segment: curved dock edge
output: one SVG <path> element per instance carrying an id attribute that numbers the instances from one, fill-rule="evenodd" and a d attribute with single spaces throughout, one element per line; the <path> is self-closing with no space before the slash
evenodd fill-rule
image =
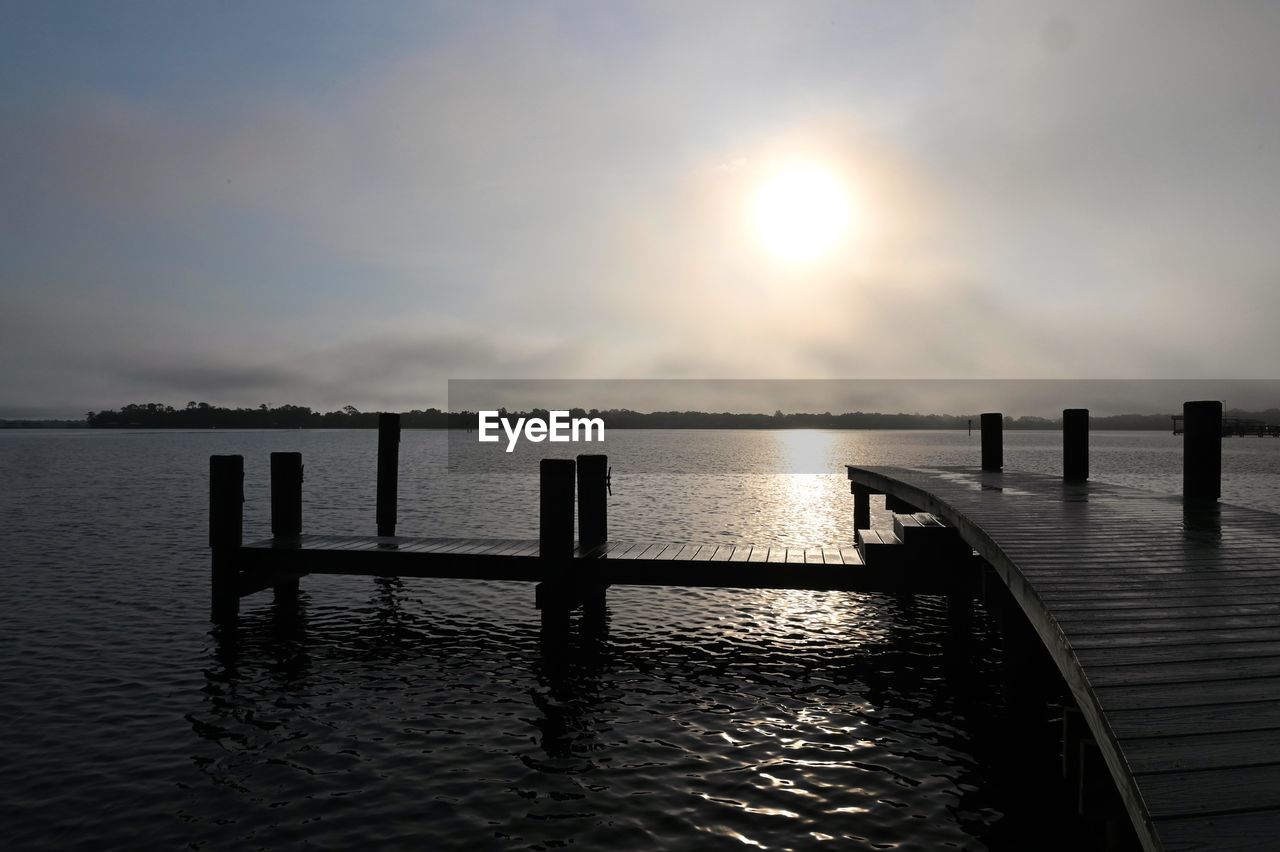
<path id="1" fill-rule="evenodd" d="M 1017 564 L 979 523 L 933 492 L 898 478 L 880 469 L 851 466 L 847 469 L 850 481 L 875 493 L 890 495 L 935 515 L 958 531 L 963 540 L 991 565 L 1023 612 L 1061 673 L 1098 744 L 1126 811 L 1145 851 L 1160 852 L 1164 849 L 1137 782 L 1086 673 L 1058 622 Z M 999 480 L 1003 474 L 985 471 L 981 477 Z"/>

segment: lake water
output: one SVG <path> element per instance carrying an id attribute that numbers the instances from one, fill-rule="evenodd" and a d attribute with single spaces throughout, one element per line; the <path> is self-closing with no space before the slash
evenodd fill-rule
<path id="1" fill-rule="evenodd" d="M 207 458 L 212 453 L 246 456 L 246 538 L 268 534 L 267 463 L 271 450 L 301 450 L 306 466 L 304 524 L 309 531 L 372 533 L 376 433 L 368 431 L 252 432 L 5 431 L 0 431 L 0 682 L 0 803 L 6 848 L 189 848 L 401 846 L 420 849 L 673 848 L 1042 848 L 1047 813 L 1011 809 L 995 764 L 1001 707 L 998 643 L 985 617 L 956 659 L 940 601 L 842 593 L 614 588 L 607 625 L 576 630 L 569 648 L 544 649 L 529 585 L 307 577 L 297 608 L 276 609 L 268 592 L 245 600 L 237 627 L 213 629 L 208 619 Z M 840 464 L 967 464 L 977 460 L 977 436 L 943 432 L 655 432 L 611 433 L 610 533 L 617 538 L 812 544 L 852 541 L 851 500 Z M 441 433 L 405 432 L 401 452 L 401 534 L 535 537 L 537 483 L 531 476 L 449 475 Z M 1092 436 L 1093 477 L 1175 493 L 1180 486 L 1181 439 L 1162 433 L 1103 433 Z M 1254 438 L 1224 441 L 1224 499 L 1280 510 L 1280 441 Z M 627 473 L 674 454 L 690 458 L 801 457 L 827 475 Z M 1056 473 L 1060 438 L 1052 433 L 1006 432 L 1006 466 Z"/>

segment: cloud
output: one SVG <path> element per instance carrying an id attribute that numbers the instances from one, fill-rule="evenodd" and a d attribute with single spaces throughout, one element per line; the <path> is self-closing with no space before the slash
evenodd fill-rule
<path id="1" fill-rule="evenodd" d="M 237 86 L 183 99 L 89 81 L 44 96 L 11 100 L 0 114 L 1 357 L 18 366 L 0 377 L 0 404 L 102 407 L 149 394 L 182 401 L 203 392 L 231 404 L 287 399 L 304 404 L 410 407 L 441 397 L 450 376 L 663 377 L 1265 376 L 1280 349 L 1270 326 L 1280 307 L 1271 231 L 1280 211 L 1280 114 L 1266 107 L 1280 77 L 1280 57 L 1269 43 L 1280 13 L 1273 5 L 988 3 L 951 7 L 807 5 L 642 4 L 602 16 L 575 6 L 475 7 L 450 19 L 448 37 L 324 74 L 325 86 Z M 810 269 L 775 264 L 756 246 L 745 216 L 754 190 L 780 162 L 816 157 L 847 176 L 861 217 L 844 253 Z"/>

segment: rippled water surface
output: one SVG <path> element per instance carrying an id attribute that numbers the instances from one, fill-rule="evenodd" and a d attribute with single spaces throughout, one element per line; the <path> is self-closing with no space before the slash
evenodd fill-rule
<path id="1" fill-rule="evenodd" d="M 246 600 L 238 624 L 213 630 L 208 620 L 207 459 L 211 453 L 243 453 L 247 469 L 246 536 L 267 534 L 267 453 L 301 449 L 307 466 L 305 524 L 312 531 L 373 532 L 373 432 L 0 432 L 1 678 L 0 799 L 8 848 L 271 847 L 554 848 L 804 848 L 830 841 L 835 848 L 1035 848 L 1037 835 L 1003 805 L 990 757 L 1000 724 L 999 647 L 981 613 L 971 641 L 949 640 L 941 601 L 840 593 L 614 588 L 604 621 L 577 621 L 564 648 L 544 644 L 529 585 L 307 577 L 297 607 L 277 609 L 267 593 Z M 957 433 L 634 432 L 610 437 L 615 484 L 609 522 L 614 537 L 815 544 L 851 541 L 850 500 L 840 463 L 941 464 L 973 461 L 976 439 Z M 537 485 L 527 477 L 446 475 L 441 434 L 407 431 L 402 446 L 401 533 L 534 537 Z M 1094 477 L 1170 491 L 1179 488 L 1181 440 L 1160 433 L 1094 435 Z M 708 453 L 808 453 L 830 462 L 827 476 L 629 474 L 626 462 L 702 448 Z M 1240 439 L 1225 442 L 1225 499 L 1280 509 L 1280 440 Z M 1006 436 L 1008 466 L 1055 471 L 1058 435 L 1013 432 Z"/>

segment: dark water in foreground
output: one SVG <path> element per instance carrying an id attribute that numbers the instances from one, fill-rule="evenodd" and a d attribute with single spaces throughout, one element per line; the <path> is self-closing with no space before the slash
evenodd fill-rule
<path id="1" fill-rule="evenodd" d="M 371 532 L 374 434 L 367 432 L 217 433 L 0 432 L 0 606 L 0 807 L 6 848 L 190 848 L 403 846 L 414 848 L 774 848 L 1039 849 L 1050 814 L 1010 813 L 991 757 L 1000 732 L 999 648 L 984 618 L 971 644 L 949 643 L 941 602 L 844 593 L 612 589 L 605 625 L 578 624 L 567 649 L 544 649 L 528 585 L 308 577 L 298 609 L 276 611 L 268 593 L 247 600 L 237 628 L 213 632 L 208 621 L 205 472 L 209 453 L 246 454 L 249 537 L 266 533 L 266 454 L 300 448 L 307 463 L 306 526 L 314 531 Z M 851 540 L 849 495 L 843 476 L 625 476 L 627 447 L 615 448 L 611 528 L 618 537 L 813 543 Z M 402 455 L 402 533 L 533 536 L 537 527 L 533 482 L 444 476 L 439 434 L 405 433 Z M 964 434 L 823 432 L 810 445 L 839 463 L 961 463 L 975 452 Z M 1094 476 L 1173 491 L 1178 483 L 1181 440 L 1160 434 L 1095 435 Z M 1280 440 L 1226 441 L 1227 498 L 1280 509 Z M 635 452 L 661 452 L 663 442 L 730 441 L 753 453 L 765 442 L 796 440 L 778 433 L 651 433 L 629 435 Z M 1057 435 L 1007 435 L 1009 465 L 1054 470 Z"/>

